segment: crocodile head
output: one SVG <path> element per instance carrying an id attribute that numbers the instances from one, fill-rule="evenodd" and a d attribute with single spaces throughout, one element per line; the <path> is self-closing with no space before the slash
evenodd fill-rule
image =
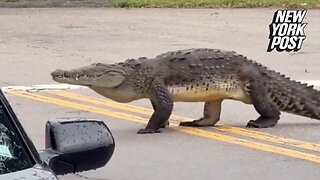
<path id="1" fill-rule="evenodd" d="M 57 70 L 51 73 L 52 79 L 60 83 L 64 83 L 77 85 L 90 86 L 105 87 L 110 88 L 115 87 L 121 84 L 124 80 L 126 76 L 126 72 L 124 69 L 117 65 L 109 65 L 100 63 L 96 63 L 89 66 L 81 67 L 77 69 L 67 70 Z"/>

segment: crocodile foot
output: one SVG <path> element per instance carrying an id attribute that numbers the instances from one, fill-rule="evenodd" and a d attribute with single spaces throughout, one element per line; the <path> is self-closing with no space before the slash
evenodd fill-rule
<path id="1" fill-rule="evenodd" d="M 141 134 L 148 134 L 161 133 L 161 131 L 157 129 L 153 129 L 145 128 L 146 129 L 141 129 L 136 133 Z"/>
<path id="2" fill-rule="evenodd" d="M 265 128 L 272 127 L 276 125 L 279 119 L 279 117 L 273 118 L 268 118 L 260 117 L 256 120 L 251 120 L 247 123 L 246 127 L 251 128 Z"/>
<path id="3" fill-rule="evenodd" d="M 187 121 L 185 122 L 180 122 L 179 126 L 188 126 L 199 127 L 203 125 L 200 125 L 194 121 Z"/>
<path id="4" fill-rule="evenodd" d="M 214 126 L 218 120 L 207 118 L 199 118 L 201 119 L 191 121 L 181 122 L 180 122 L 179 126 L 191 126 L 195 127 L 208 126 Z"/>

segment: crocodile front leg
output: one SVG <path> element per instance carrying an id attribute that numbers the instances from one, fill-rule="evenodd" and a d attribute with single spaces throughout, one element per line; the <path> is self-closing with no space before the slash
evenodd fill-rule
<path id="1" fill-rule="evenodd" d="M 214 126 L 219 120 L 220 119 L 221 107 L 222 100 L 215 100 L 217 101 L 205 102 L 204 109 L 204 117 L 197 120 L 184 122 L 180 122 L 179 126 Z"/>
<path id="2" fill-rule="evenodd" d="M 159 129 L 160 128 L 164 126 L 168 120 L 172 112 L 173 106 L 173 102 L 169 93 L 166 87 L 161 82 L 157 81 L 152 81 L 152 86 L 149 93 L 150 95 L 150 99 L 155 110 L 150 119 L 145 129 L 141 129 L 136 133 L 140 134 L 151 133 L 156 133 L 160 132 Z"/>
<path id="3" fill-rule="evenodd" d="M 169 126 L 170 122 L 169 124 L 169 119 L 165 122 L 163 122 L 165 123 L 161 125 L 161 128 L 165 128 Z M 151 103 L 154 111 L 156 111 L 156 106 L 157 108 L 155 101 L 154 103 L 151 99 L 150 101 Z"/>

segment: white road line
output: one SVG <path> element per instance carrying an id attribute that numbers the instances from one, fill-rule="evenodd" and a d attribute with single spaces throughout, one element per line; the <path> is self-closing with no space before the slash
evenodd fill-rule
<path id="1" fill-rule="evenodd" d="M 2 87 L 1 89 L 5 92 L 9 90 L 22 90 L 32 92 L 32 91 L 51 90 L 69 90 L 86 88 L 88 87 L 75 85 L 63 84 L 46 84 L 48 85 L 43 84 L 45 85 L 41 85 L 23 86 L 12 86 Z M 304 80 L 300 81 L 303 83 L 307 83 L 309 85 L 313 85 L 318 89 L 320 89 L 320 80 Z"/>
<path id="2" fill-rule="evenodd" d="M 88 88 L 84 86 L 73 85 L 65 84 L 48 84 L 46 85 L 41 85 L 23 86 L 12 86 L 2 87 L 1 89 L 5 92 L 11 90 L 22 90 L 31 92 L 33 91 L 50 90 L 70 90 L 77 89 Z"/>

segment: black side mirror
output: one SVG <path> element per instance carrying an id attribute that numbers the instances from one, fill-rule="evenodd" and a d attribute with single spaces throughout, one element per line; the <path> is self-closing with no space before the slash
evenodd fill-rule
<path id="1" fill-rule="evenodd" d="M 114 139 L 110 131 L 103 121 L 94 119 L 72 118 L 61 118 L 57 119 L 51 120 L 46 123 L 46 149 L 39 152 L 42 160 L 46 162 L 57 175 L 79 172 L 103 167 L 110 159 L 114 151 L 115 146 Z"/>

